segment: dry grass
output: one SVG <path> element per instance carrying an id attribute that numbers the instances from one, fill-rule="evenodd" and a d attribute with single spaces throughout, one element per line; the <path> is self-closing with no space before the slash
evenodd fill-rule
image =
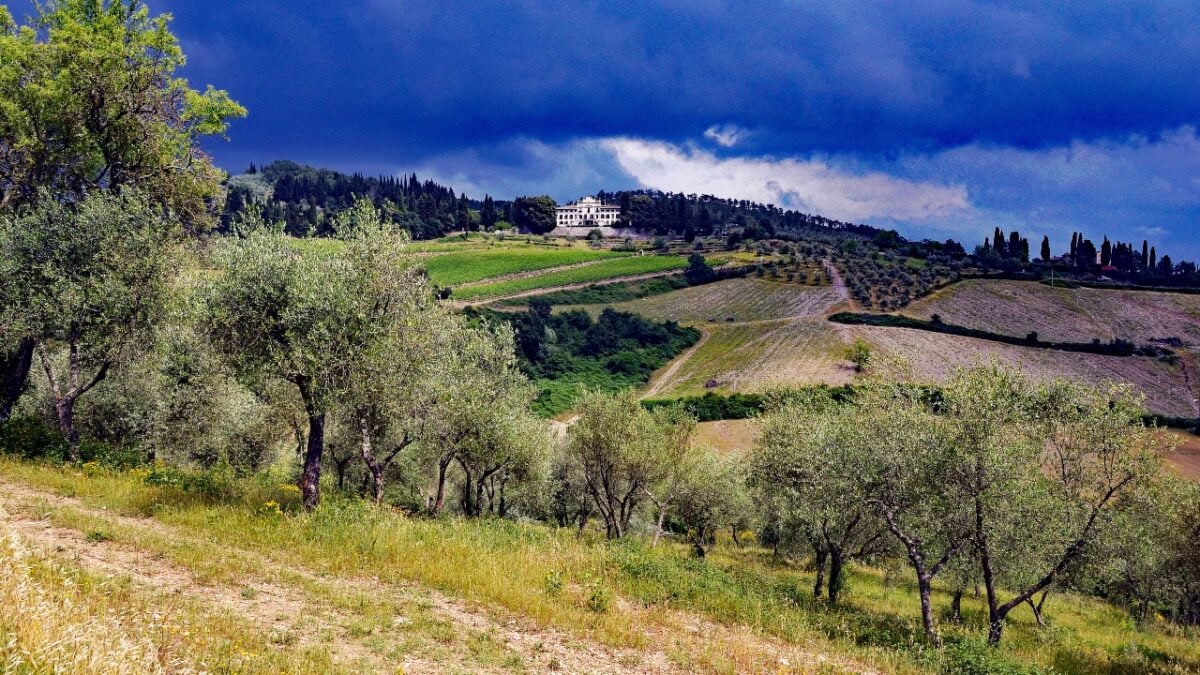
<path id="1" fill-rule="evenodd" d="M 739 420 L 724 420 L 699 423 L 693 436 L 693 444 L 711 447 L 724 454 L 742 455 L 746 453 L 753 447 L 758 431 L 758 421 L 754 419 L 743 419 Z"/>
<path id="2" fill-rule="evenodd" d="M 709 339 L 686 361 L 678 365 L 669 380 L 661 383 L 658 391 L 664 395 L 695 395 L 714 390 L 720 392 L 752 392 L 776 386 L 825 383 L 842 384 L 849 380 L 853 372 L 845 367 L 841 356 L 842 344 L 838 331 L 822 318 L 800 318 L 769 322 L 710 324 L 703 326 L 710 334 Z"/>
<path id="3" fill-rule="evenodd" d="M 327 654 L 271 643 L 270 638 L 245 623 L 223 613 L 203 611 L 187 598 L 131 584 L 127 577 L 100 575 L 79 565 L 36 551 L 21 537 L 6 511 L 0 511 L 0 607 L 0 673 L 129 674 L 181 672 L 298 673 L 332 672 L 336 669 Z M 104 539 L 101 531 L 92 531 L 89 538 Z"/>
<path id="4" fill-rule="evenodd" d="M 158 647 L 149 635 L 157 630 L 153 617 L 137 616 L 127 608 L 112 605 L 89 595 L 68 570 L 47 563 L 31 554 L 20 539 L 6 524 L 0 532 L 0 602 L 5 609 L 0 615 L 0 672 L 157 673 L 165 670 L 158 656 Z M 0 520 L 7 521 L 8 515 L 0 510 Z"/>

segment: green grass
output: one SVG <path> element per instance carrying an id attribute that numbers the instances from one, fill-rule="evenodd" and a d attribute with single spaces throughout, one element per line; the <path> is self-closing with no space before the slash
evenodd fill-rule
<path id="1" fill-rule="evenodd" d="M 810 599 L 812 573 L 752 544 L 740 549 L 722 541 L 705 562 L 689 557 L 685 547 L 668 544 L 654 548 L 638 539 L 612 545 L 596 537 L 529 523 L 418 519 L 333 498 L 314 514 L 297 513 L 295 492 L 254 480 L 221 498 L 144 485 L 142 473 L 79 472 L 0 459 L 0 476 L 80 498 L 90 508 L 154 518 L 200 548 L 207 547 L 213 575 L 252 554 L 301 566 L 329 579 L 375 579 L 388 585 L 418 582 L 527 617 L 540 626 L 553 626 L 624 648 L 673 643 L 672 657 L 686 669 L 732 672 L 774 670 L 782 648 L 797 648 L 847 663 L 867 664 L 885 672 L 1040 672 L 1086 673 L 1185 672 L 1200 668 L 1200 643 L 1193 632 L 1157 625 L 1138 627 L 1121 610 L 1094 599 L 1066 595 L 1052 596 L 1046 610 L 1052 627 L 1037 629 L 1027 611 L 1018 610 L 999 650 L 989 651 L 979 643 L 986 624 L 980 599 L 965 598 L 965 626 L 942 625 L 949 647 L 941 652 L 926 646 L 921 637 L 916 598 L 906 567 L 886 572 L 859 566 L 851 570 L 844 607 L 831 609 Z M 180 545 L 166 537 L 152 542 L 144 528 L 111 528 L 112 535 L 152 550 Z M 283 503 L 284 515 L 261 506 L 266 497 Z M 940 588 L 934 599 L 942 611 L 948 604 L 948 594 Z M 70 526 L 95 530 L 100 525 L 87 518 Z M 697 620 L 713 622 L 717 627 L 687 631 Z M 469 644 L 486 652 L 489 647 L 481 638 Z"/>
<path id="2" fill-rule="evenodd" d="M 467 300 L 508 295 L 538 289 L 590 282 L 619 277 L 676 270 L 687 266 L 686 258 L 674 256 L 636 256 L 604 261 L 596 264 L 538 275 L 457 289 L 453 295 L 454 299 Z"/>
<path id="3" fill-rule="evenodd" d="M 627 255 L 608 251 L 583 248 L 516 246 L 498 246 L 494 248 L 471 249 L 451 252 L 429 258 L 425 264 L 433 283 L 442 286 L 453 286 L 495 277 L 611 258 Z"/>
<path id="4" fill-rule="evenodd" d="M 634 281 L 590 285 L 582 288 L 546 293 L 536 297 L 555 305 L 594 305 L 628 301 L 671 292 L 690 287 L 687 281 L 681 274 Z M 509 307 L 523 307 L 528 305 L 530 298 L 523 297 L 498 302 L 496 306 Z"/>

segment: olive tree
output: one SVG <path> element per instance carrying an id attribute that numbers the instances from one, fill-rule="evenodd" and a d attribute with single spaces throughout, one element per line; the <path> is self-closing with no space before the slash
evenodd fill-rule
<path id="1" fill-rule="evenodd" d="M 931 404 L 928 389 L 902 383 L 906 378 L 889 375 L 888 380 L 874 378 L 858 388 L 853 401 L 839 410 L 844 419 L 837 444 L 830 448 L 829 462 L 839 468 L 848 492 L 858 497 L 885 526 L 916 576 L 923 630 L 931 643 L 941 645 L 932 605 L 932 581 L 942 573 L 969 541 L 971 515 L 954 482 L 946 481 L 945 468 L 954 464 L 954 447 L 943 421 Z"/>
<path id="2" fill-rule="evenodd" d="M 244 226 L 244 236 L 220 242 L 215 254 L 219 273 L 210 291 L 208 325 L 212 341 L 241 373 L 249 378 L 283 380 L 294 386 L 305 411 L 308 426 L 300 481 L 303 503 L 310 510 L 319 503 L 321 467 L 324 453 L 326 418 L 348 386 L 359 358 L 389 336 L 390 323 L 385 316 L 388 308 L 376 303 L 383 299 L 371 293 L 367 279 L 381 272 L 354 254 L 354 247 L 343 247 L 327 254 L 305 253 L 278 229 L 265 226 L 252 216 Z M 369 202 L 360 202 L 339 216 L 341 232 L 352 232 L 356 223 L 376 223 L 380 219 Z"/>
<path id="3" fill-rule="evenodd" d="M 455 322 L 436 302 L 432 288 L 416 259 L 405 251 L 407 239 L 404 233 L 386 221 L 368 203 L 361 203 L 335 220 L 335 227 L 346 246 L 339 254 L 352 271 L 344 280 L 357 316 L 369 317 L 368 321 L 355 320 L 354 335 L 348 338 L 340 387 L 333 397 L 345 430 L 353 430 L 359 454 L 369 474 L 371 495 L 377 503 L 383 500 L 385 474 L 400 454 L 417 440 L 423 420 L 436 412 L 440 369 L 450 349 L 446 334 L 456 328 Z M 339 463 L 339 483 L 345 472 Z"/>
<path id="4" fill-rule="evenodd" d="M 478 517 L 486 512 L 507 515 L 509 481 L 529 482 L 543 476 L 550 442 L 549 427 L 529 412 L 535 390 L 518 368 L 512 329 L 505 324 L 472 326 L 455 317 L 455 322 L 445 334 L 445 340 L 432 381 L 437 395 L 433 402 L 435 413 L 423 421 L 419 435 L 419 444 L 434 472 L 433 489 L 427 500 L 429 511 L 436 516 L 442 512 L 454 465 L 461 470 L 461 507 L 464 514 Z"/>
<path id="5" fill-rule="evenodd" d="M 743 467 L 733 458 L 722 456 L 711 448 L 701 447 L 691 459 L 691 465 L 680 481 L 681 487 L 675 507 L 675 512 L 679 521 L 685 528 L 696 557 L 704 558 L 718 530 L 734 523 L 749 507 Z"/>
<path id="6" fill-rule="evenodd" d="M 179 257 L 180 229 L 176 222 L 132 189 L 121 193 L 95 192 L 74 205 L 45 199 L 24 216 L 0 218 L 0 264 L 16 297 L 1 311 L 0 330 L 18 332 L 17 340 L 33 336 L 37 359 L 46 378 L 59 428 L 69 442 L 71 459 L 79 460 L 79 435 L 74 418 L 76 402 L 152 340 L 152 334 L 164 311 Z"/>
<path id="7" fill-rule="evenodd" d="M 616 394 L 590 392 L 581 397 L 577 406 L 580 418 L 568 429 L 567 452 L 579 468 L 588 495 L 604 522 L 608 538 L 621 538 L 627 534 L 632 516 L 646 497 L 646 490 L 661 474 L 660 450 L 665 432 L 657 418 L 643 408 L 633 391 Z"/>
<path id="8" fill-rule="evenodd" d="M 857 490 L 856 479 L 841 462 L 858 421 L 838 408 L 831 400 L 806 402 L 792 401 L 765 415 L 758 441 L 749 461 L 750 478 L 760 500 L 775 514 L 785 540 L 806 542 L 813 552 L 817 574 L 813 594 L 819 598 L 824 589 L 829 603 L 836 605 L 842 585 L 845 563 L 883 553 L 888 543 L 886 526 Z"/>
<path id="9" fill-rule="evenodd" d="M 1144 426 L 1140 401 L 1126 387 L 1096 388 L 1062 380 L 1037 384 L 1013 369 L 990 365 L 958 371 L 944 386 L 941 408 L 957 456 L 945 466 L 943 481 L 955 483 L 972 515 L 971 543 L 978 558 L 987 601 L 990 645 L 999 643 L 1007 615 L 1083 562 L 1090 548 L 1099 544 L 1108 520 L 1116 514 L 1126 496 L 1157 473 L 1157 453 L 1165 447 L 1162 435 Z M 1014 589 L 1007 599 L 1001 599 L 1001 586 Z"/>
<path id="10" fill-rule="evenodd" d="M 140 2 L 107 0 L 56 0 L 35 4 L 36 14 L 27 25 L 17 25 L 6 6 L 0 6 L 0 215 L 20 215 L 48 200 L 75 205 L 99 191 L 139 190 L 149 204 L 169 210 L 187 229 L 204 230 L 212 221 L 213 205 L 219 203 L 221 173 L 197 147 L 200 137 L 224 134 L 229 119 L 244 116 L 246 111 L 220 90 L 195 91 L 177 73 L 185 58 L 165 16 L 152 17 Z M 51 338 L 31 332 L 37 327 L 0 319 L 0 422 L 5 421 L 25 387 L 39 340 Z M 0 302 L 8 306 L 11 294 L 23 294 L 10 272 L 0 271 Z M 60 392 L 73 388 L 60 382 Z"/>
<path id="11" fill-rule="evenodd" d="M 712 468 L 705 462 L 711 452 L 694 444 L 692 438 L 696 425 L 696 419 L 677 406 L 670 406 L 656 410 L 652 413 L 662 432 L 661 441 L 655 461 L 659 468 L 657 475 L 651 483 L 643 486 L 643 490 L 657 511 L 655 530 L 651 546 L 656 545 L 662 535 L 665 519 L 680 499 L 686 495 L 690 489 L 705 483 L 704 477 L 699 474 Z"/>

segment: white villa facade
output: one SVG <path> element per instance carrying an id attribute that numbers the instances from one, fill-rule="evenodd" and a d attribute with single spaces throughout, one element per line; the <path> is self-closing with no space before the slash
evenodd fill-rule
<path id="1" fill-rule="evenodd" d="M 556 207 L 556 226 L 560 228 L 582 228 L 615 227 L 620 217 L 620 207 L 616 205 L 605 204 L 593 197 L 586 197 L 576 202 Z"/>

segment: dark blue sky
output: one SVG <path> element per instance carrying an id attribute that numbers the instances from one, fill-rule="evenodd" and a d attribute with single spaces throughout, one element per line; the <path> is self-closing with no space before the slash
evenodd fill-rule
<path id="1" fill-rule="evenodd" d="M 1161 249 L 1200 258 L 1200 144 L 1194 126 L 1200 123 L 1200 2 L 976 2 L 623 1 L 517 2 L 462 1 L 150 0 L 152 12 L 170 11 L 190 61 L 185 73 L 195 85 L 225 87 L 251 114 L 232 126 L 230 142 L 208 144 L 220 164 L 233 172 L 280 157 L 370 174 L 419 171 L 477 196 L 548 192 L 561 201 L 603 189 L 641 186 L 754 198 L 856 221 L 897 225 L 904 233 L 975 240 L 996 225 L 1051 236 L 1057 251 L 1065 247 L 1072 229 L 1158 243 Z"/>

